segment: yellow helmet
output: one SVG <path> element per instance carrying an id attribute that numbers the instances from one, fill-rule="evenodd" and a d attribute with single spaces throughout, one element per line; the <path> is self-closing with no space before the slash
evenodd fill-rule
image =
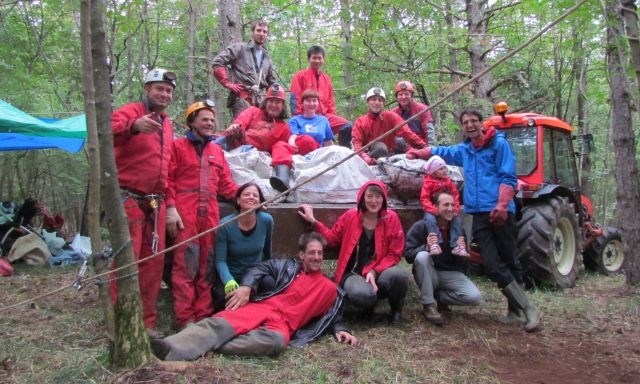
<path id="1" fill-rule="evenodd" d="M 195 118 L 195 113 L 202 109 L 207 109 L 211 111 L 214 115 L 215 118 L 216 112 L 214 108 L 215 106 L 215 101 L 208 99 L 203 100 L 205 101 L 199 101 L 194 103 L 187 108 L 185 115 L 186 122 L 189 123 Z"/>

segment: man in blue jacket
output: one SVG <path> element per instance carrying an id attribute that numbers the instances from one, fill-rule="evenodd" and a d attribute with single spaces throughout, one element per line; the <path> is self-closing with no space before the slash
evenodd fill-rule
<path id="1" fill-rule="evenodd" d="M 408 158 L 428 158 L 432 155 L 439 155 L 449 164 L 463 167 L 465 184 L 463 193 L 464 211 L 473 216 L 472 230 L 474 239 L 479 246 L 485 272 L 492 281 L 496 282 L 509 303 L 508 319 L 517 319 L 522 309 L 526 318 L 525 329 L 529 332 L 534 331 L 540 323 L 541 314 L 535 304 L 529 300 L 522 287 L 522 270 L 517 257 L 515 210 L 513 198 L 517 181 L 515 166 L 515 157 L 504 135 L 498 132 L 492 127 L 485 128 L 482 123 L 483 117 L 476 109 L 468 108 L 461 112 L 460 121 L 466 137 L 462 143 L 450 146 L 429 147 L 422 149 L 410 149 L 407 154 Z"/>

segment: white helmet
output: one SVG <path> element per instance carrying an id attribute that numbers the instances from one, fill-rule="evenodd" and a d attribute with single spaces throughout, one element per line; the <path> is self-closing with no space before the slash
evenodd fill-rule
<path id="1" fill-rule="evenodd" d="M 171 84 L 175 89 L 176 85 L 176 81 L 177 75 L 173 72 L 168 71 L 165 69 L 159 68 L 155 68 L 150 71 L 146 74 L 144 84 L 155 82 L 165 82 Z"/>
<path id="2" fill-rule="evenodd" d="M 365 102 L 368 101 L 369 98 L 373 96 L 381 96 L 386 102 L 386 96 L 384 90 L 378 87 L 373 87 L 367 91 L 365 98 Z"/>

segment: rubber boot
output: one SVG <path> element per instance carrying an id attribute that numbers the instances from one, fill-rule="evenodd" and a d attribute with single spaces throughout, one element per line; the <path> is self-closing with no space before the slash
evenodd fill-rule
<path id="1" fill-rule="evenodd" d="M 352 133 L 351 135 L 352 129 L 352 124 L 349 122 L 340 127 L 338 137 L 338 141 L 339 145 L 348 148 L 352 148 Z"/>
<path id="2" fill-rule="evenodd" d="M 528 333 L 536 330 L 540 323 L 541 313 L 539 310 L 528 298 L 522 287 L 515 280 L 502 289 L 502 293 L 516 306 L 523 311 L 526 319 L 525 329 Z"/>
<path id="3" fill-rule="evenodd" d="M 279 164 L 274 167 L 275 171 L 275 176 L 270 177 L 270 183 L 272 187 L 279 192 L 283 192 L 289 189 L 289 175 L 290 167 L 283 164 Z"/>
<path id="4" fill-rule="evenodd" d="M 523 313 L 518 306 L 512 303 L 508 299 L 508 310 L 507 314 L 504 319 L 505 323 L 510 324 L 524 324 L 525 322 L 524 314 Z"/>
<path id="5" fill-rule="evenodd" d="M 518 325 L 522 325 L 526 323 L 526 320 L 524 314 L 517 304 L 513 303 L 511 300 L 507 300 L 508 302 L 508 310 L 507 314 L 504 319 L 505 323 L 510 324 Z M 524 283 L 518 283 L 524 292 L 525 288 Z"/>
<path id="6" fill-rule="evenodd" d="M 391 307 L 391 309 L 388 318 L 388 322 L 390 325 L 397 326 L 402 324 L 402 315 L 401 317 L 402 311 L 402 307 Z"/>

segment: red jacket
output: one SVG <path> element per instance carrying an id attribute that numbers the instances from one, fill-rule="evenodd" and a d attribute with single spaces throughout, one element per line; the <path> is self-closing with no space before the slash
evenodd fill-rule
<path id="1" fill-rule="evenodd" d="M 357 118 L 352 129 L 352 142 L 355 152 L 379 136 L 405 121 L 400 116 L 390 111 L 382 111 L 380 114 L 376 115 L 371 112 Z M 395 146 L 395 137 L 400 136 L 404 138 L 410 146 L 417 148 L 423 148 L 426 144 L 423 140 L 414 133 L 405 125 L 395 131 L 395 135 L 389 135 L 381 141 L 388 146 L 390 152 Z"/>
<path id="2" fill-rule="evenodd" d="M 375 252 L 374 259 L 362 269 L 362 275 L 365 276 L 369 271 L 374 270 L 379 274 L 385 270 L 396 265 L 400 261 L 404 246 L 405 239 L 400 220 L 396 213 L 387 209 L 387 193 L 385 185 L 380 180 L 372 180 L 364 184 L 359 190 L 357 200 L 359 205 L 364 198 L 364 192 L 368 186 L 374 184 L 380 187 L 384 192 L 384 199 L 383 208 L 380 212 L 380 218 L 374 230 L 375 242 Z M 331 229 L 320 222 L 316 222 L 315 229 L 326 238 L 329 246 L 340 246 L 339 254 L 334 279 L 335 283 L 340 283 L 344 275 L 347 265 L 355 250 L 363 230 L 362 221 L 362 213 L 356 208 L 352 208 L 340 216 Z"/>
<path id="3" fill-rule="evenodd" d="M 184 136 L 174 141 L 168 181 L 166 201 L 168 206 L 175 206 L 182 218 L 185 225 L 195 222 L 195 217 L 206 215 L 214 225 L 219 222 L 219 210 L 217 198 L 219 194 L 228 199 L 233 199 L 238 188 L 232 178 L 228 164 L 220 147 L 211 142 L 205 143 L 200 156 L 197 152 L 195 146 L 200 144 L 195 142 Z"/>
<path id="4" fill-rule="evenodd" d="M 431 197 L 438 192 L 447 191 L 454 197 L 454 206 L 456 214 L 461 213 L 459 192 L 455 184 L 450 178 L 440 179 L 427 174 L 424 179 L 421 191 L 420 201 L 424 211 L 437 216 L 437 208 L 431 201 Z"/>
<path id="5" fill-rule="evenodd" d="M 142 102 L 137 102 L 124 105 L 112 113 L 112 129 L 114 136 L 114 151 L 118 174 L 118 179 L 121 187 L 142 194 L 164 194 L 167 186 L 167 180 L 173 136 L 173 128 L 169 117 L 163 112 L 158 115 L 162 122 L 162 131 L 151 134 L 138 133 L 132 134 L 131 129 L 135 121 L 139 118 L 150 113 Z"/>
<path id="6" fill-rule="evenodd" d="M 434 121 L 430 109 L 428 111 L 424 113 L 417 119 L 412 121 L 407 124 L 411 130 L 422 138 L 428 138 L 428 124 Z M 399 105 L 391 110 L 403 118 L 405 121 L 417 113 L 429 108 L 424 104 L 415 101 L 411 101 L 408 109 L 402 109 Z"/>
<path id="7" fill-rule="evenodd" d="M 287 142 L 290 135 L 290 129 L 287 123 L 281 119 L 267 119 L 261 109 L 255 106 L 251 106 L 238 115 L 234 121 L 234 123 L 240 124 L 246 135 L 246 142 L 260 151 L 271 152 L 275 143 L 279 141 Z"/>
<path id="8" fill-rule="evenodd" d="M 319 107 L 316 113 L 321 115 L 332 114 L 336 115 L 336 110 L 334 98 L 334 93 L 331 78 L 324 72 L 320 71 L 316 71 L 310 68 L 308 68 L 298 72 L 292 77 L 290 91 L 296 101 L 292 100 L 291 105 L 292 114 L 303 114 L 302 94 L 305 90 L 312 89 L 317 91 L 319 95 Z"/>

